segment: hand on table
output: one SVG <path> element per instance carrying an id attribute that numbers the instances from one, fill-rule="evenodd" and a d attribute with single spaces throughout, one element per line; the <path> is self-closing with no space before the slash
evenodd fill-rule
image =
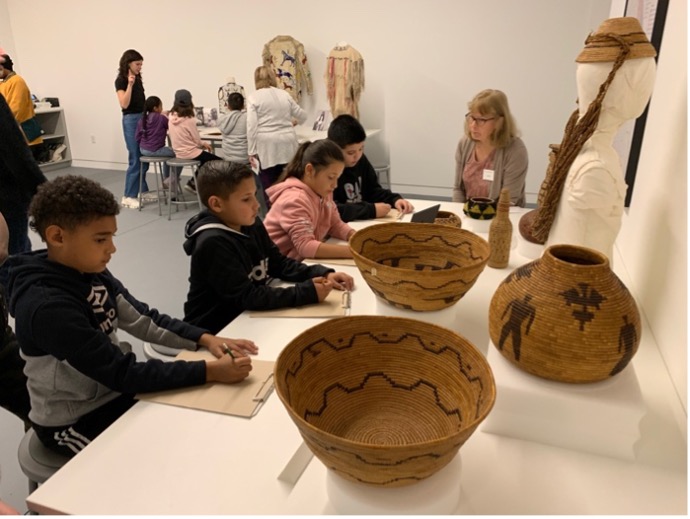
<path id="1" fill-rule="evenodd" d="M 207 382 L 235 383 L 240 382 L 247 377 L 252 369 L 251 360 L 249 356 L 238 356 L 228 349 L 229 353 L 216 360 L 206 362 L 206 374 Z"/>
<path id="2" fill-rule="evenodd" d="M 400 199 L 395 202 L 395 206 L 401 213 L 406 214 L 410 213 L 414 211 L 414 206 L 408 201 L 404 199 Z"/>
<path id="3" fill-rule="evenodd" d="M 226 347 L 233 351 L 238 356 L 245 356 L 258 353 L 258 348 L 253 341 L 245 339 L 236 339 L 216 336 L 209 334 L 203 334 L 199 341 L 199 345 L 205 347 L 217 358 L 222 358 L 226 353 Z"/>
<path id="4" fill-rule="evenodd" d="M 332 283 L 333 287 L 338 290 L 345 291 L 345 290 L 349 291 L 353 290 L 354 286 L 354 281 L 351 275 L 341 272 L 332 272 L 326 275 L 326 279 Z"/>
<path id="5" fill-rule="evenodd" d="M 318 299 L 319 302 L 323 302 L 334 287 L 332 282 L 326 278 L 322 277 L 316 277 L 311 279 L 316 290 Z"/>
<path id="6" fill-rule="evenodd" d="M 384 217 L 390 212 L 391 208 L 392 207 L 388 204 L 378 202 L 380 203 L 375 203 L 376 218 L 380 218 Z"/>

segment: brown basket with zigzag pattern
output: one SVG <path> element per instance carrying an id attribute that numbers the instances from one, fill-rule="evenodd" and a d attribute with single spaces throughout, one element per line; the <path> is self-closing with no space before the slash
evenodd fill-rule
<path id="1" fill-rule="evenodd" d="M 279 355 L 274 370 L 276 391 L 309 448 L 330 469 L 349 480 L 376 486 L 395 487 L 413 484 L 432 475 L 448 464 L 492 408 L 495 400 L 495 383 L 491 369 L 484 357 L 467 339 L 446 328 L 412 319 L 380 316 L 353 316 L 328 320 L 305 331 L 291 341 Z"/>
<path id="2" fill-rule="evenodd" d="M 417 311 L 437 311 L 455 304 L 473 285 L 488 261 L 490 250 L 487 241 L 471 232 L 445 225 L 421 223 L 388 223 L 374 225 L 358 231 L 352 236 L 349 243 L 355 262 L 367 283 L 374 293 L 396 307 Z"/>

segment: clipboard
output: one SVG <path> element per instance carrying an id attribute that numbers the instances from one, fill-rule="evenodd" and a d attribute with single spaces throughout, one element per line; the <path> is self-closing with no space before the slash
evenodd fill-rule
<path id="1" fill-rule="evenodd" d="M 256 414 L 272 392 L 274 387 L 273 374 L 274 361 L 252 359 L 252 370 L 245 380 L 236 384 L 208 383 L 204 385 L 159 392 L 138 394 L 136 398 L 140 400 L 201 410 L 242 417 L 250 418 Z M 215 358 L 209 351 L 194 352 L 185 350 L 176 355 L 176 360 L 194 361 L 199 360 L 211 360 Z"/>
<path id="2" fill-rule="evenodd" d="M 247 311 L 249 317 L 256 318 L 260 317 L 301 318 L 318 318 L 322 317 L 326 318 L 339 317 L 349 315 L 351 304 L 351 291 L 342 291 L 333 289 L 323 302 L 299 307 L 278 309 L 263 311 Z"/>

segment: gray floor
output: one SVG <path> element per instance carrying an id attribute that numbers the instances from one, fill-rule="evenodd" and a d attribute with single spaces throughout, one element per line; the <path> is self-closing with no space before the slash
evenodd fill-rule
<path id="1" fill-rule="evenodd" d="M 157 203 L 151 203 L 140 211 L 122 208 L 118 219 L 118 230 L 115 240 L 117 251 L 108 267 L 129 289 L 136 297 L 162 312 L 181 318 L 188 285 L 189 260 L 182 248 L 185 222 L 198 211 L 197 204 L 189 204 L 186 210 L 182 206 L 177 213 L 174 208 L 171 221 L 167 220 L 167 207 L 163 206 L 163 216 L 159 216 Z M 25 499 L 28 494 L 28 483 L 17 462 L 17 447 L 23 434 L 23 427 L 19 420 L 5 410 L 0 408 L 0 428 L 3 432 L 0 444 L 0 498 L 22 512 L 26 510 Z M 118 171 L 81 168 L 67 168 L 45 174 L 49 179 L 68 174 L 82 175 L 97 181 L 113 192 L 119 201 L 123 193 L 124 172 Z M 44 247 L 37 234 L 31 233 L 33 248 L 38 249 Z M 132 345 L 141 359 L 141 346 L 140 341 L 132 340 Z M 156 185 L 151 177 L 150 186 Z"/>

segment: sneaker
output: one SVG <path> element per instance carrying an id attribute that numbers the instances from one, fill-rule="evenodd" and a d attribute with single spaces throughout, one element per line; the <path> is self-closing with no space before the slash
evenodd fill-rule
<path id="1" fill-rule="evenodd" d="M 143 202 L 154 202 L 158 200 L 158 193 L 154 191 L 149 191 L 142 193 L 141 197 Z"/>
<path id="2" fill-rule="evenodd" d="M 121 205 L 126 208 L 137 209 L 139 209 L 139 200 L 136 198 L 123 196 L 121 200 Z"/>
<path id="3" fill-rule="evenodd" d="M 195 194 L 197 193 L 195 183 L 193 178 L 191 178 L 186 184 L 184 187 L 186 189 L 192 193 Z"/>

